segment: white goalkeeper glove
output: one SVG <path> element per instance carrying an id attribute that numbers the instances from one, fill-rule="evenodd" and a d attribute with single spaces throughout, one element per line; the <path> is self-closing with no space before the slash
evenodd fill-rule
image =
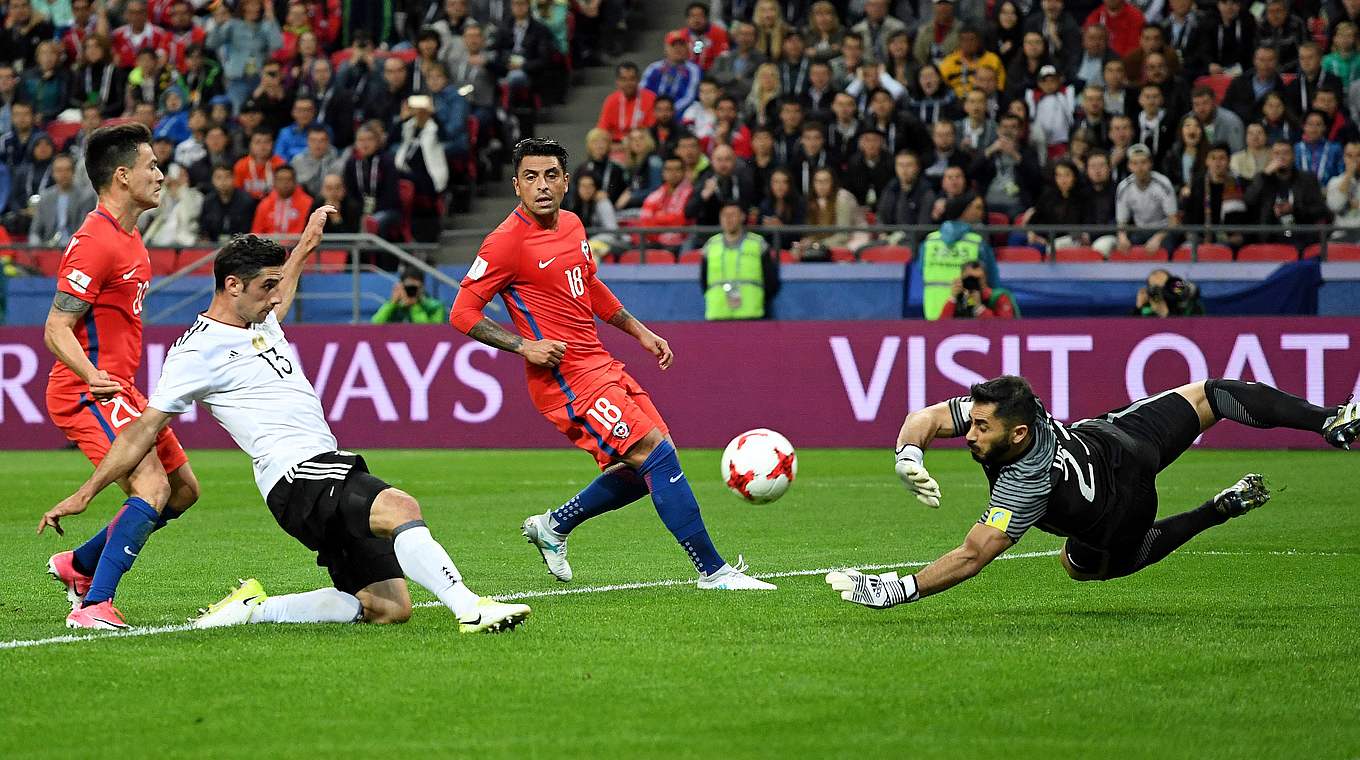
<path id="1" fill-rule="evenodd" d="M 940 487 L 923 465 L 923 452 L 921 448 L 908 443 L 897 449 L 895 467 L 897 474 L 909 492 L 927 507 L 938 508 L 940 503 Z"/>

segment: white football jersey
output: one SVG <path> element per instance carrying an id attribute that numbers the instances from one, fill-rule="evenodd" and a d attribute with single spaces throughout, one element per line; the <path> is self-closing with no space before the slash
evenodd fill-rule
<path id="1" fill-rule="evenodd" d="M 271 312 L 266 321 L 244 328 L 228 325 L 200 314 L 196 322 L 169 348 L 159 380 L 147 405 L 172 415 L 186 412 L 194 402 L 200 402 L 253 461 L 256 483 L 264 498 L 288 469 L 319 454 L 338 450 L 313 385 L 308 380 L 275 315 Z"/>

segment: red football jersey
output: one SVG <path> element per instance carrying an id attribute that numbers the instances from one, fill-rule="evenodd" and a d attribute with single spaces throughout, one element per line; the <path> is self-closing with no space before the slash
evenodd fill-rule
<path id="1" fill-rule="evenodd" d="M 597 276 L 597 268 L 580 218 L 568 211 L 560 211 L 556 229 L 544 229 L 519 206 L 485 240 L 461 287 L 488 302 L 500 294 L 521 337 L 560 340 L 568 345 L 559 367 L 552 369 L 526 364 L 530 395 L 537 408 L 544 413 L 561 407 L 603 380 L 610 366 L 620 366 L 604 348 L 596 331 L 595 315 L 608 322 L 623 307 Z"/>
<path id="2" fill-rule="evenodd" d="M 57 289 L 93 305 L 75 326 L 74 333 L 93 365 L 130 386 L 139 366 L 142 350 L 142 318 L 143 300 L 150 285 L 151 269 L 148 252 L 138 231 L 126 233 L 102 204 L 89 214 L 69 243 L 59 266 Z M 49 390 L 81 393 L 88 385 L 58 360 L 49 374 Z"/>

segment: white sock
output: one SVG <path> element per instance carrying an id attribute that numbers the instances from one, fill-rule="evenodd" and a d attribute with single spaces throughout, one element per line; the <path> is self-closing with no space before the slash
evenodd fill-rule
<path id="1" fill-rule="evenodd" d="M 412 580 L 433 593 L 462 620 L 477 616 L 476 607 L 479 597 L 468 589 L 462 581 L 459 571 L 442 546 L 434 540 L 426 525 L 420 524 L 400 531 L 394 538 L 395 554 L 404 573 Z"/>
<path id="2" fill-rule="evenodd" d="M 252 617 L 251 623 L 353 623 L 362 618 L 363 609 L 358 597 L 333 588 L 322 588 L 310 592 L 268 597 Z"/>

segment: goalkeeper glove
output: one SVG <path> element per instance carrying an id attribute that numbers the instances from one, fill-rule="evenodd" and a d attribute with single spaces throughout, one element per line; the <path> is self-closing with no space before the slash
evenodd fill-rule
<path id="1" fill-rule="evenodd" d="M 918 447 L 908 443 L 897 449 L 895 470 L 906 488 L 923 504 L 932 508 L 938 508 L 940 503 L 940 487 L 923 465 L 923 451 Z"/>

